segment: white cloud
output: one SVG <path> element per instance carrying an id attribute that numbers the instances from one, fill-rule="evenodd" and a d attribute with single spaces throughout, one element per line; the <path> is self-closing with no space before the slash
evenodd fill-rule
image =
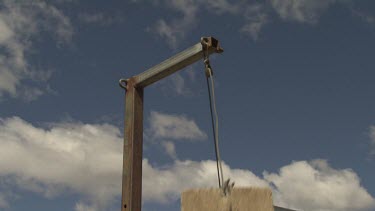
<path id="1" fill-rule="evenodd" d="M 146 158 L 143 162 L 144 183 L 143 181 L 143 199 L 147 201 L 152 201 L 162 203 L 172 202 L 178 199 L 182 191 L 189 188 L 213 187 L 217 187 L 217 177 L 216 162 L 210 160 L 197 162 L 188 160 L 184 161 L 176 161 L 170 166 L 157 168 L 150 165 Z M 259 178 L 249 171 L 238 169 L 231 169 L 225 164 L 223 164 L 223 168 L 226 178 L 229 177 L 235 181 L 237 186 L 253 186 L 264 187 L 268 185 L 265 181 Z"/>
<path id="2" fill-rule="evenodd" d="M 80 211 L 87 210 L 104 209 L 114 198 L 120 195 L 122 158 L 122 139 L 119 131 L 116 127 L 106 124 L 96 125 L 70 122 L 52 124 L 49 129 L 39 128 L 17 117 L 1 119 L 0 124 L 0 178 L 11 178 L 10 183 L 18 188 L 41 194 L 46 197 L 55 197 L 66 191 L 81 194 L 83 198 L 87 198 L 87 202 L 78 201 L 75 208 Z M 163 202 L 168 199 L 177 199 L 181 190 L 189 187 L 216 186 L 216 162 L 212 161 L 197 162 L 193 161 L 176 161 L 172 166 L 159 168 L 151 166 L 145 158 L 144 162 L 144 201 Z M 228 166 L 224 165 L 225 173 L 235 179 L 240 184 L 267 185 L 250 172 L 242 170 L 229 170 Z M 190 181 L 183 184 L 180 181 Z"/>
<path id="3" fill-rule="evenodd" d="M 149 123 L 150 125 L 148 131 L 148 136 L 152 138 L 164 138 L 176 140 L 184 139 L 185 140 L 202 140 L 207 138 L 207 136 L 197 125 L 194 120 L 189 119 L 183 115 L 175 115 L 160 113 L 153 110 L 150 115 L 150 119 Z"/>
<path id="4" fill-rule="evenodd" d="M 0 120 L 0 178 L 5 177 L 12 178 L 11 183 L 19 188 L 41 194 L 47 197 L 53 197 L 64 191 L 72 191 L 88 197 L 90 202 L 96 205 L 100 208 L 105 207 L 113 198 L 119 194 L 119 188 L 121 176 L 122 156 L 122 139 L 120 136 L 120 131 L 115 127 L 107 124 L 95 125 L 91 125 L 79 123 L 65 123 L 55 124 L 49 129 L 38 128 L 28 123 L 17 117 L 5 119 Z"/>
<path id="5" fill-rule="evenodd" d="M 249 35 L 255 40 L 257 40 L 262 29 L 269 21 L 271 9 L 275 10 L 278 15 L 285 21 L 294 21 L 304 23 L 316 23 L 323 12 L 336 2 L 340 0 L 273 0 L 262 2 L 226 1 L 228 0 L 191 0 L 187 1 L 177 0 L 163 2 L 157 6 L 164 5 L 171 10 L 182 14 L 182 18 L 177 18 L 169 22 L 168 22 L 163 19 L 158 20 L 154 26 L 153 31 L 166 40 L 171 47 L 175 48 L 180 40 L 184 38 L 186 33 L 192 30 L 198 21 L 199 21 L 198 14 L 204 10 L 209 14 L 219 15 L 224 14 L 228 14 L 235 16 L 242 17 L 245 22 L 240 31 Z"/>
<path id="6" fill-rule="evenodd" d="M 264 25 L 268 22 L 268 14 L 265 12 L 264 7 L 262 4 L 254 4 L 247 7 L 246 8 L 244 15 L 247 23 L 241 28 L 241 31 L 245 33 L 250 35 L 253 39 L 253 40 L 257 40 L 259 36 L 259 34 Z"/>
<path id="7" fill-rule="evenodd" d="M 189 86 L 187 84 L 190 82 L 194 83 L 194 73 L 191 68 L 188 68 L 188 70 L 184 72 L 180 73 L 176 73 L 166 78 L 166 80 L 162 80 L 157 82 L 161 90 L 165 95 L 172 96 L 190 96 L 194 93 L 193 92 Z"/>
<path id="8" fill-rule="evenodd" d="M 167 154 L 168 155 L 174 160 L 178 159 L 177 158 L 176 150 L 175 148 L 175 144 L 173 142 L 169 141 L 164 141 L 161 143 L 164 149 Z"/>
<path id="9" fill-rule="evenodd" d="M 80 195 L 74 208 L 78 211 L 88 211 L 105 210 L 120 196 L 122 160 L 122 136 L 118 128 L 107 124 L 85 124 L 77 122 L 66 122 L 50 124 L 48 129 L 35 126 L 17 117 L 0 119 L 0 206 L 10 206 L 15 199 L 3 193 L 7 191 L 15 191 L 13 187 L 42 195 L 48 198 L 57 197 L 62 194 L 73 193 Z M 279 204 L 306 210 L 317 211 L 341 211 L 346 210 L 356 211 L 375 208 L 374 199 L 360 184 L 359 177 L 351 169 L 333 169 L 324 161 L 318 160 L 311 162 L 301 161 L 292 163 L 281 168 L 279 173 L 265 173 L 263 177 L 258 177 L 248 170 L 240 169 L 233 169 L 224 163 L 223 167 L 225 178 L 230 178 L 235 181 L 236 186 L 271 186 L 274 190 L 275 201 Z M 144 158 L 143 163 L 143 196 L 144 202 L 161 203 L 172 203 L 178 199 L 181 191 L 188 188 L 199 187 L 217 187 L 217 181 L 216 162 L 209 160 L 205 161 L 175 160 L 172 164 L 163 166 L 153 166 Z"/>
<path id="10" fill-rule="evenodd" d="M 338 170 L 331 168 L 325 160 L 316 160 L 311 162 L 301 161 L 290 164 L 281 168 L 279 173 L 264 174 L 265 180 L 273 184 L 275 188 L 274 192 L 276 201 L 283 206 L 313 211 L 342 211 L 369 210 L 375 208 L 375 200 L 360 184 L 360 180 L 355 172 L 350 169 L 344 169 Z"/>
<path id="11" fill-rule="evenodd" d="M 7 24 L 1 19 L 0 20 L 0 43 L 2 43 L 6 41 L 12 36 L 14 35 L 13 31 L 9 28 Z"/>
<path id="12" fill-rule="evenodd" d="M 1 51 L 0 58 L 0 98 L 6 94 L 12 97 L 19 97 L 28 100 L 34 99 L 43 93 L 45 88 L 34 86 L 33 87 L 22 85 L 22 82 L 27 79 L 36 82 L 45 82 L 50 75 L 50 71 L 40 70 L 35 70 L 29 62 L 27 58 L 27 54 L 31 48 L 33 42 L 42 31 L 52 33 L 56 39 L 58 43 L 66 42 L 70 42 L 73 32 L 72 27 L 68 18 L 59 10 L 56 7 L 49 5 L 43 1 L 21 1 L 1 0 L 0 17 L 0 47 Z"/>
<path id="13" fill-rule="evenodd" d="M 179 27 L 177 23 L 171 25 L 166 22 L 165 20 L 161 19 L 156 22 L 153 28 L 153 29 L 158 35 L 164 39 L 165 39 L 166 43 L 172 48 L 176 48 L 178 39 L 179 39 L 184 36 L 184 32 L 182 28 Z"/>
<path id="14" fill-rule="evenodd" d="M 172 75 L 170 78 L 175 91 L 177 95 L 183 95 L 189 92 L 185 84 L 185 80 L 184 79 L 181 75 L 177 73 L 177 74 Z"/>
<path id="15" fill-rule="evenodd" d="M 172 0 L 167 2 L 166 0 L 165 5 L 173 10 L 177 11 L 178 13 L 182 14 L 182 18 L 179 18 L 168 22 L 163 19 L 158 20 L 152 29 L 152 31 L 156 32 L 159 36 L 163 38 L 171 48 L 176 48 L 179 40 L 185 38 L 186 32 L 191 30 L 195 24 L 196 20 L 197 11 L 198 9 L 196 4 L 194 0 Z"/>
<path id="16" fill-rule="evenodd" d="M 162 5 L 169 9 L 178 13 L 183 16 L 180 18 L 176 18 L 170 21 L 165 21 L 165 19 L 159 19 L 156 24 L 150 29 L 164 39 L 171 48 L 176 48 L 180 40 L 184 39 L 187 33 L 191 31 L 197 24 L 199 20 L 198 15 L 200 11 L 205 10 L 211 13 L 218 14 L 228 13 L 231 14 L 240 14 L 241 8 L 241 4 L 237 3 L 238 4 L 231 3 L 226 0 L 174 0 L 170 1 L 162 1 Z"/>
<path id="17" fill-rule="evenodd" d="M 95 205 L 91 206 L 81 202 L 77 202 L 79 203 L 76 203 L 75 207 L 75 211 L 95 211 L 99 210 Z"/>
<path id="18" fill-rule="evenodd" d="M 234 17 L 239 17 L 243 19 L 245 24 L 239 30 L 248 35 L 256 41 L 259 37 L 259 34 L 265 25 L 272 21 L 272 13 L 276 13 L 283 21 L 313 24 L 317 23 L 320 17 L 332 6 L 337 3 L 347 3 L 352 0 L 279 0 L 257 1 L 238 1 L 216 0 L 191 0 L 187 1 L 179 0 L 171 1 L 159 1 L 153 6 L 163 6 L 168 9 L 182 15 L 182 18 L 177 18 L 167 21 L 164 19 L 159 19 L 151 30 L 166 40 L 170 47 L 176 48 L 179 42 L 185 37 L 187 33 L 193 30 L 195 26 L 199 24 L 200 19 L 199 15 L 203 13 L 206 15 L 217 15 L 228 14 Z M 354 13 L 365 21 L 371 24 L 375 22 L 372 16 L 359 13 Z"/>
<path id="19" fill-rule="evenodd" d="M 308 23 L 316 23 L 323 12 L 328 9 L 331 5 L 338 0 L 271 0 L 271 4 L 275 10 L 279 15 L 283 19 L 289 21 L 303 22 Z"/>

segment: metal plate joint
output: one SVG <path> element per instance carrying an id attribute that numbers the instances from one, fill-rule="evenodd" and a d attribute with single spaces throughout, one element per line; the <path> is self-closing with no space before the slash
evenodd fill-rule
<path id="1" fill-rule="evenodd" d="M 218 40 L 213 37 L 202 37 L 201 40 L 201 42 L 203 50 L 207 50 L 212 49 L 217 53 L 222 53 L 224 51 L 223 49 L 220 45 Z"/>

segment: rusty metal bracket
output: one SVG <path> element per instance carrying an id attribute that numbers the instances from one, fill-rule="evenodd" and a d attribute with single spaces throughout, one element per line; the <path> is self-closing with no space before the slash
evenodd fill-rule
<path id="1" fill-rule="evenodd" d="M 217 53 L 222 53 L 224 51 L 219 44 L 219 41 L 216 39 L 212 37 L 202 37 L 201 39 L 201 43 L 203 47 L 203 50 L 208 51 L 206 50 L 213 49 Z"/>

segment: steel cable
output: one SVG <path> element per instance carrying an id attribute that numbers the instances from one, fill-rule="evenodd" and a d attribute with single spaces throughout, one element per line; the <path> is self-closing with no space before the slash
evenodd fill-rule
<path id="1" fill-rule="evenodd" d="M 206 67 L 206 80 L 208 89 L 210 108 L 212 124 L 214 141 L 215 148 L 215 152 L 217 168 L 219 187 L 221 189 L 224 181 L 222 166 L 220 154 L 219 144 L 218 129 L 219 131 L 218 122 L 218 116 L 216 108 L 216 105 L 214 81 L 211 68 L 209 64 L 208 57 L 205 61 Z M 209 77 L 211 82 L 210 84 L 209 79 Z"/>

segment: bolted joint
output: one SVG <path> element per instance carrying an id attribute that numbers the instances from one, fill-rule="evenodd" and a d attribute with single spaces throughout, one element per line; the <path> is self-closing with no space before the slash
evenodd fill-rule
<path id="1" fill-rule="evenodd" d="M 221 47 L 218 40 L 213 37 L 203 37 L 201 38 L 201 42 L 203 49 L 203 50 L 208 51 L 208 50 L 212 50 L 217 53 L 222 53 L 224 51 Z"/>

